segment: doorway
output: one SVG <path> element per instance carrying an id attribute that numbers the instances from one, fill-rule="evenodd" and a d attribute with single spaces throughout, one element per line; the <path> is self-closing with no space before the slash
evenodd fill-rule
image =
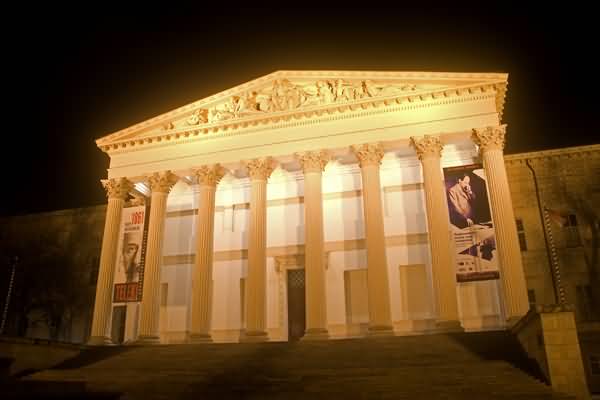
<path id="1" fill-rule="evenodd" d="M 304 335 L 305 329 L 305 273 L 304 269 L 289 269 L 287 272 L 287 289 L 288 311 L 288 341 L 297 341 Z"/>
<path id="2" fill-rule="evenodd" d="M 126 312 L 127 308 L 125 304 L 120 306 L 114 306 L 112 314 L 111 337 L 111 341 L 115 344 L 121 344 L 124 342 L 126 319 Z"/>

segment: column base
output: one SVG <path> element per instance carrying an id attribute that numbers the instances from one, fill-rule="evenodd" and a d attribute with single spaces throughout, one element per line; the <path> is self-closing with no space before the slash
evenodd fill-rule
<path id="1" fill-rule="evenodd" d="M 447 333 L 464 332 L 464 329 L 459 321 L 453 320 L 436 320 L 434 329 L 435 333 Z"/>
<path id="2" fill-rule="evenodd" d="M 210 334 L 192 333 L 187 336 L 186 342 L 190 344 L 205 344 L 214 343 Z"/>
<path id="3" fill-rule="evenodd" d="M 148 335 L 148 336 L 144 335 L 140 335 L 134 343 L 134 344 L 139 345 L 155 345 L 160 344 L 160 337 L 156 336 L 152 336 Z"/>
<path id="4" fill-rule="evenodd" d="M 91 336 L 88 341 L 86 345 L 95 346 L 102 346 L 113 345 L 111 338 L 102 336 Z"/>
<path id="5" fill-rule="evenodd" d="M 367 337 L 375 337 L 390 336 L 394 336 L 394 331 L 392 326 L 390 325 L 369 325 L 368 329 L 367 330 Z"/>
<path id="6" fill-rule="evenodd" d="M 269 339 L 267 332 L 263 331 L 244 331 L 240 336 L 240 342 L 243 343 L 267 342 Z"/>
<path id="7" fill-rule="evenodd" d="M 329 338 L 329 334 L 327 330 L 328 329 L 318 328 L 312 328 L 306 330 L 304 336 L 299 340 L 304 341 L 311 341 L 328 340 Z"/>

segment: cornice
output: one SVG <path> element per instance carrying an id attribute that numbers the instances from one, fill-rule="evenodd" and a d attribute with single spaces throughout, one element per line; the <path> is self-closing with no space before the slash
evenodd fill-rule
<path id="1" fill-rule="evenodd" d="M 195 111 L 212 103 L 227 99 L 232 96 L 257 87 L 263 84 L 279 79 L 354 79 L 382 79 L 450 81 L 454 80 L 471 81 L 481 84 L 480 80 L 485 80 L 489 83 L 498 85 L 500 95 L 497 99 L 499 103 L 498 109 L 500 113 L 503 106 L 504 96 L 508 74 L 502 73 L 462 73 L 446 72 L 388 71 L 277 71 L 239 85 L 152 118 L 98 139 L 96 143 L 100 147 L 136 132 L 139 132 L 148 128 L 166 126 L 175 119 L 190 115 Z M 472 86 L 471 83 L 464 86 Z"/>
<path id="2" fill-rule="evenodd" d="M 577 146 L 564 148 L 530 152 L 505 155 L 504 158 L 506 163 L 515 163 L 522 162 L 526 160 L 540 160 L 556 158 L 564 158 L 586 157 L 590 155 L 600 156 L 600 144 L 595 144 L 593 145 Z"/>
<path id="3" fill-rule="evenodd" d="M 206 140 L 210 140 L 267 130 L 303 126 L 332 121 L 395 112 L 487 99 L 493 97 L 497 99 L 499 86 L 503 86 L 506 82 L 498 82 L 481 85 L 457 87 L 435 91 L 413 92 L 409 94 L 374 98 L 340 104 L 334 103 L 326 106 L 312 107 L 291 111 L 270 113 L 254 117 L 222 121 L 216 123 L 199 126 L 190 126 L 169 130 L 160 135 L 114 142 L 106 145 L 99 144 L 99 147 L 110 155 L 119 153 Z"/>

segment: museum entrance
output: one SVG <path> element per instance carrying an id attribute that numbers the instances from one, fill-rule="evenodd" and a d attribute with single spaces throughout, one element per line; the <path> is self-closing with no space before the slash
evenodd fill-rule
<path id="1" fill-rule="evenodd" d="M 288 317 L 288 341 L 297 341 L 304 335 L 305 329 L 305 273 L 304 269 L 291 269 L 287 271 Z"/>
<path id="2" fill-rule="evenodd" d="M 126 321 L 126 315 L 127 307 L 124 305 L 120 306 L 114 306 L 112 314 L 111 337 L 111 341 L 115 344 L 122 344 L 124 341 Z"/>

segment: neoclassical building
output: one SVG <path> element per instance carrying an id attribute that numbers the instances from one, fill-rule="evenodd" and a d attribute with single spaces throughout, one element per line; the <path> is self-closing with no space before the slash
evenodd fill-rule
<path id="1" fill-rule="evenodd" d="M 97 146 L 111 157 L 107 179 L 103 181 L 108 200 L 90 344 L 107 344 L 116 329 L 124 342 L 162 343 L 308 340 L 443 331 L 505 329 L 527 313 L 529 306 L 517 231 L 503 155 L 507 130 L 502 118 L 508 76 L 502 73 L 473 73 L 307 71 L 278 71 L 98 139 Z"/>

